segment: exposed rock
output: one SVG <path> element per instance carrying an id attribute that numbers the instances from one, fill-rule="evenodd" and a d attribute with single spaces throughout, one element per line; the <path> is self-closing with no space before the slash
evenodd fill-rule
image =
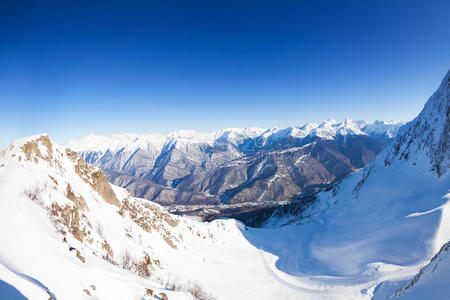
<path id="1" fill-rule="evenodd" d="M 103 172 L 103 171 L 99 170 L 95 170 L 92 174 L 92 178 L 93 182 L 92 185 L 95 190 L 99 193 L 104 200 L 108 203 L 119 207 L 120 206 L 120 202 L 119 202 Z"/>
<path id="2" fill-rule="evenodd" d="M 146 291 L 146 295 L 151 296 L 152 297 L 154 293 L 155 292 L 151 289 L 147 288 Z"/>
<path id="3" fill-rule="evenodd" d="M 162 300 L 168 300 L 168 298 L 166 294 L 162 292 L 161 294 L 160 292 L 160 296 Z"/>
<path id="4" fill-rule="evenodd" d="M 76 256 L 80 261 L 84 263 L 86 262 L 84 257 L 80 254 L 80 251 L 76 250 Z"/>
<path id="5" fill-rule="evenodd" d="M 67 228 L 70 233 L 78 240 L 82 242 L 84 238 L 88 235 L 85 228 L 81 228 L 80 216 L 79 209 L 68 205 L 62 206 L 62 207 L 56 203 L 52 203 L 51 207 L 47 209 L 53 218 L 53 220 L 56 224 L 60 224 Z"/>
<path id="6" fill-rule="evenodd" d="M 41 135 L 37 140 L 29 141 L 22 145 L 21 148 L 27 160 L 31 161 L 33 157 L 33 162 L 37 163 L 37 158 L 39 158 L 47 161 L 50 162 L 52 158 L 53 154 L 52 144 L 48 136 L 44 135 Z M 39 148 L 39 143 L 46 147 L 47 149 L 47 154 L 44 156 L 41 152 Z"/>
<path id="7" fill-rule="evenodd" d="M 150 277 L 151 273 L 150 271 L 155 269 L 154 268 L 152 265 L 152 261 L 149 255 L 147 254 L 145 254 L 143 258 L 140 262 L 136 263 L 135 266 L 136 271 L 139 276 L 146 278 Z"/>
<path id="8" fill-rule="evenodd" d="M 105 240 L 102 245 L 102 249 L 106 251 L 108 257 L 112 259 L 114 256 L 114 254 L 111 248 L 111 247 L 106 240 Z"/>
<path id="9" fill-rule="evenodd" d="M 48 176 L 57 186 L 58 184 L 57 180 L 53 177 L 54 176 L 49 175 Z"/>
<path id="10" fill-rule="evenodd" d="M 99 169 L 91 166 L 84 161 L 76 152 L 66 149 L 66 154 L 72 161 L 76 163 L 75 170 L 80 177 L 87 183 L 96 191 L 97 191 L 102 198 L 108 203 L 119 207 L 120 204 L 110 185 L 103 172 Z"/>
<path id="11" fill-rule="evenodd" d="M 81 196 L 76 196 L 72 190 L 70 184 L 67 184 L 66 191 L 66 197 L 73 201 L 76 209 L 86 210 L 88 209 L 85 201 L 83 197 Z"/>
<path id="12" fill-rule="evenodd" d="M 175 243 L 177 240 L 175 237 L 171 236 L 169 231 L 162 226 L 161 221 L 173 227 L 177 226 L 179 221 L 170 215 L 171 214 L 164 213 L 157 209 L 152 205 L 148 203 L 133 203 L 128 199 L 122 200 L 122 205 L 120 209 L 119 214 L 123 216 L 128 215 L 132 221 L 142 228 L 145 231 L 151 233 L 152 229 L 159 232 L 168 245 L 169 245 L 173 248 L 177 248 Z"/>

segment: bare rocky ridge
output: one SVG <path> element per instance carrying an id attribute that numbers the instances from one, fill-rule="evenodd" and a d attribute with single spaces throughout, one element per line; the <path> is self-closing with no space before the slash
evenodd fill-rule
<path id="1" fill-rule="evenodd" d="M 120 202 L 113 191 L 102 170 L 86 163 L 77 153 L 67 149 L 63 150 L 54 146 L 48 136 L 43 135 L 29 140 L 20 145 L 20 149 L 25 157 L 25 162 L 37 164 L 47 164 L 50 170 L 47 178 L 49 182 L 43 185 L 42 189 L 38 187 L 25 192 L 28 198 L 34 201 L 47 211 L 55 227 L 61 235 L 61 239 L 67 242 L 66 237 L 68 232 L 80 242 L 90 245 L 101 244 L 100 253 L 93 252 L 114 264 L 119 264 L 118 257 L 114 253 L 108 241 L 104 239 L 97 229 L 93 227 L 92 220 L 89 216 L 89 206 L 85 199 L 92 198 L 97 193 L 97 199 L 121 209 L 117 212 L 124 217 L 129 215 L 130 219 L 146 231 L 150 232 L 151 228 L 161 233 L 163 237 L 171 247 L 175 247 L 169 232 L 160 224 L 161 220 L 172 226 L 177 226 L 177 221 L 172 219 L 169 215 L 160 211 L 148 203 L 140 203 L 127 198 Z M 44 200 L 47 185 L 51 185 L 54 191 L 61 190 L 69 202 L 53 201 Z M 12 158 L 22 161 L 22 155 L 13 153 Z M 75 182 L 66 181 L 73 176 L 71 172 L 78 176 Z M 147 258 L 148 254 L 144 254 L 144 260 L 148 260 L 149 267 L 154 261 Z M 85 260 L 77 249 L 77 256 L 84 264 Z M 14 151 L 16 145 L 10 145 L 9 151 Z M 55 178 L 65 178 L 59 181 Z M 2 155 L 7 156 L 7 151 Z"/>
<path id="2" fill-rule="evenodd" d="M 150 286 L 167 284 L 167 259 L 160 259 L 154 249 L 156 244 L 161 254 L 178 248 L 185 237 L 209 244 L 215 237 L 210 230 L 211 226 L 196 228 L 195 224 L 187 224 L 175 216 L 168 213 L 158 205 L 143 199 L 132 198 L 124 189 L 111 186 L 102 170 L 85 162 L 77 153 L 60 147 L 51 141 L 47 135 L 39 135 L 14 142 L 0 154 L 3 192 L 2 197 L 4 213 L 10 213 L 5 204 L 12 206 L 11 210 L 16 209 L 19 202 L 21 206 L 32 204 L 34 214 L 38 217 L 42 217 L 49 235 L 39 246 L 51 251 L 57 249 L 66 261 L 88 267 L 94 260 L 99 260 L 120 272 L 124 270 L 148 281 Z M 86 288 L 79 288 L 77 292 L 92 295 L 98 294 L 94 284 Z M 22 239 L 29 241 L 30 236 L 22 235 L 20 239 L 15 237 L 11 245 Z M 202 291 L 199 287 L 191 291 L 186 287 L 188 293 Z M 178 289 L 185 289 L 178 286 L 176 282 L 169 282 Z M 152 295 L 141 299 L 160 299 Z M 49 249 L 43 245 L 48 242 L 53 243 Z M 58 286 L 52 286 L 52 291 L 58 290 Z M 25 257 L 31 257 L 25 250 Z M 13 200 L 10 195 L 20 198 Z M 15 263 L 23 263 L 22 258 Z M 0 250 L 5 250 L 4 243 Z M 58 268 L 58 263 L 51 266 Z M 38 247 L 34 244 L 33 251 Z M 0 265 L 5 261 L 0 259 Z M 69 287 L 74 291 L 74 286 Z"/>

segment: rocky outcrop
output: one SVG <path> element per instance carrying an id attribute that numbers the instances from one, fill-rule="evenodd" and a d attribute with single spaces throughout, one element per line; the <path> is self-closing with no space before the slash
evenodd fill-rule
<path id="1" fill-rule="evenodd" d="M 51 161 L 53 154 L 52 143 L 47 135 L 41 135 L 37 140 L 29 141 L 25 143 L 21 146 L 21 149 L 25 155 L 26 159 L 29 161 L 33 160 L 36 164 L 38 162 L 38 158 L 43 159 L 49 162 Z M 43 154 L 40 149 L 46 149 L 47 153 Z M 46 148 L 38 147 L 42 146 Z"/>
<path id="2" fill-rule="evenodd" d="M 107 180 L 102 170 L 88 164 L 75 152 L 60 147 L 44 134 L 25 138 L 14 142 L 0 154 L 0 186 L 2 214 L 2 245 L 8 244 L 8 248 L 0 247 L 1 262 L 6 256 L 16 264 L 21 264 L 25 269 L 31 266 L 24 274 L 33 274 L 33 283 L 35 276 L 44 282 L 52 281 L 51 288 L 59 295 L 72 295 L 68 298 L 82 298 L 86 295 L 103 299 L 112 299 L 118 295 L 105 295 L 108 283 L 117 279 L 110 278 L 110 274 L 118 274 L 131 283 L 130 297 L 136 297 L 136 286 L 140 286 L 145 294 L 145 287 L 152 286 L 155 291 L 162 291 L 158 286 L 165 285 L 168 281 L 167 265 L 171 262 L 166 254 L 174 255 L 175 251 L 186 248 L 181 243 L 185 237 L 190 241 L 199 242 L 213 241 L 215 237 L 208 231 L 214 227 L 207 225 L 198 225 L 169 214 L 158 205 L 143 199 L 133 198 L 123 189 L 111 185 Z M 76 282 L 70 282 L 69 287 L 59 289 L 61 284 L 67 283 L 67 273 L 71 279 L 76 278 Z M 37 277 L 31 270 L 44 270 Z M 92 280 L 102 276 L 102 281 L 92 284 Z M 50 274 L 66 274 L 63 277 Z M 104 268 L 101 272 L 91 270 Z M 137 280 L 136 275 L 146 279 Z M 188 281 L 185 277 L 183 284 Z"/>
<path id="3" fill-rule="evenodd" d="M 75 170 L 78 175 L 96 191 L 97 191 L 104 201 L 108 203 L 116 206 L 120 206 L 119 202 L 102 170 L 101 170 L 86 163 L 76 152 L 66 149 L 66 154 L 75 164 Z"/>

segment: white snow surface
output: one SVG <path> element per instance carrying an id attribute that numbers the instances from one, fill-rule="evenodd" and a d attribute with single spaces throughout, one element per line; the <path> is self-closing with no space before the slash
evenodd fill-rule
<path id="1" fill-rule="evenodd" d="M 236 144 L 247 138 L 252 138 L 260 135 L 267 130 L 259 128 L 253 127 L 251 128 L 230 128 L 213 132 L 200 133 L 194 130 L 182 130 L 173 132 L 166 135 L 162 135 L 157 133 L 153 134 L 119 134 L 109 137 L 91 134 L 81 141 L 70 141 L 66 146 L 75 151 L 79 152 L 87 150 L 104 152 L 108 150 L 115 152 L 121 151 L 123 149 L 128 150 L 145 149 L 150 148 L 160 152 L 164 145 L 177 143 L 184 144 L 198 144 L 200 143 L 213 144 L 218 141 L 225 141 Z"/>
<path id="2" fill-rule="evenodd" d="M 198 286 L 206 295 L 219 299 L 234 299 L 244 297 L 250 299 L 296 299 L 306 290 L 305 299 L 314 299 L 319 296 L 313 283 L 299 281 L 293 276 L 279 272 L 275 266 L 276 257 L 260 249 L 248 241 L 247 234 L 254 231 L 233 220 L 217 220 L 210 223 L 200 223 L 187 218 L 170 215 L 159 206 L 146 200 L 130 197 L 124 189 L 113 186 L 113 190 L 119 200 L 119 206 L 107 202 L 88 182 L 93 182 L 96 166 L 81 176 L 76 172 L 78 159 L 73 160 L 70 153 L 53 142 L 50 149 L 44 144 L 46 136 L 36 136 L 13 142 L 0 156 L 0 279 L 14 286 L 23 294 L 32 299 L 48 299 L 49 294 L 58 299 L 154 299 L 146 294 L 146 289 L 152 289 L 156 295 L 163 292 L 171 299 L 192 299 L 192 288 Z M 132 264 L 144 262 L 146 253 L 151 260 L 150 277 L 139 276 L 139 268 Z M 83 199 L 86 205 L 77 207 L 67 193 L 68 185 L 77 199 Z M 34 143 L 39 152 L 34 152 L 28 157 L 22 147 L 28 143 Z M 63 217 L 54 207 L 74 209 Z M 85 232 L 86 236 L 79 240 L 73 232 Z M 165 289 L 165 286 L 176 286 L 175 291 Z M 127 204 L 137 209 L 122 209 Z M 150 225 L 150 232 L 145 230 L 145 225 Z M 106 242 L 112 253 L 105 247 Z M 132 261 L 126 262 L 127 255 Z M 64 222 L 66 216 L 69 223 Z"/>
<path id="3" fill-rule="evenodd" d="M 145 292 L 149 288 L 156 294 L 163 292 L 171 299 L 193 299 L 192 287 L 198 286 L 206 296 L 200 298 L 233 299 L 383 299 L 389 298 L 420 299 L 424 295 L 448 298 L 448 280 L 450 272 L 447 250 L 442 250 L 430 264 L 430 260 L 450 238 L 450 204 L 448 161 L 448 120 L 450 71 L 436 93 L 432 96 L 419 116 L 400 130 L 395 143 L 359 172 L 346 178 L 333 190 L 319 194 L 316 201 L 300 215 L 271 220 L 266 228 L 252 229 L 234 220 L 216 220 L 210 223 L 200 223 L 187 218 L 170 215 L 162 207 L 146 200 L 130 197 L 124 189 L 112 186 L 117 202 L 106 196 L 95 185 L 100 170 L 90 166 L 80 174 L 80 158 L 51 142 L 49 147 L 44 136 L 36 136 L 16 141 L 0 154 L 0 279 L 12 285 L 31 299 L 48 299 L 49 294 L 58 299 L 155 299 Z M 330 120 L 310 130 L 324 135 L 331 130 L 357 133 L 361 124 L 347 120 L 344 128 Z M 286 133 L 301 135 L 301 127 Z M 22 146 L 35 144 L 29 152 Z M 416 276 L 422 266 L 428 265 Z M 175 285 L 175 290 L 165 289 Z M 195 133 L 188 133 L 196 139 Z"/>
<path id="4" fill-rule="evenodd" d="M 450 237 L 450 208 L 449 151 L 448 146 L 449 138 L 450 71 L 436 92 L 430 97 L 420 115 L 400 129 L 395 142 L 358 173 L 350 175 L 332 191 L 319 194 L 316 202 L 299 216 L 287 216 L 283 218 L 271 218 L 267 227 L 278 227 L 284 224 L 298 224 L 281 227 L 285 234 L 274 233 L 274 237 L 280 241 L 262 246 L 280 258 L 277 264 L 280 269 L 292 275 L 323 277 L 340 282 L 352 282 L 361 284 L 362 291 L 372 298 L 381 299 L 393 296 L 398 288 L 430 260 L 433 256 Z M 432 282 L 429 286 L 437 286 L 434 295 L 450 297 L 448 287 L 444 287 L 442 276 L 446 277 L 447 285 L 450 272 L 442 262 L 441 274 L 430 277 Z M 398 296 L 408 299 L 416 294 L 414 285 L 410 291 Z M 266 243 L 255 236 L 255 243 Z M 425 295 L 424 288 L 418 295 Z M 423 299 L 418 296 L 410 299 Z M 292 239 L 284 239 L 288 235 Z"/>
<path id="5" fill-rule="evenodd" d="M 408 281 L 400 280 L 392 280 L 384 283 L 377 287 L 377 291 L 375 299 L 382 299 L 387 296 L 392 295 L 398 299 L 409 299 L 413 300 L 428 299 L 447 299 L 450 294 L 449 273 L 450 275 L 450 241 L 444 244 L 440 250 L 425 267 L 421 269 L 419 273 L 412 279 Z"/>
<path id="6" fill-rule="evenodd" d="M 152 288 L 156 293 L 164 290 L 159 283 L 146 280 L 130 272 L 117 267 L 101 258 L 105 253 L 101 242 L 108 240 L 117 256 L 127 248 L 132 255 L 142 255 L 139 251 L 144 251 L 146 243 L 138 247 L 130 247 L 132 243 L 122 238 L 125 228 L 134 226 L 129 220 L 118 221 L 117 207 L 105 202 L 99 194 L 74 171 L 75 164 L 66 154 L 64 150 L 55 144 L 50 150 L 40 142 L 36 142 L 42 157 L 32 155 L 29 161 L 20 147 L 26 143 L 37 141 L 41 136 L 34 136 L 14 142 L 0 156 L 0 279 L 14 286 L 24 295 L 31 299 L 48 299 L 50 294 L 59 299 L 91 299 L 84 289 L 99 299 L 142 299 L 146 288 Z M 86 209 L 80 211 L 80 229 L 88 231 L 92 241 L 78 241 L 61 222 L 52 216 L 51 208 L 53 204 L 73 207 L 73 202 L 66 197 L 68 184 L 77 197 L 83 197 L 87 205 Z M 173 299 L 190 299 L 185 294 L 163 291 Z M 77 217 L 72 213 L 67 216 L 73 225 Z M 85 263 L 76 257 L 77 250 L 85 260 Z M 127 193 L 115 188 L 119 195 L 124 197 Z M 77 249 L 69 251 L 70 247 Z"/>
<path id="7" fill-rule="evenodd" d="M 367 134 L 369 135 L 382 136 L 384 135 L 389 138 L 394 138 L 397 134 L 399 128 L 400 128 L 399 124 L 401 124 L 400 122 L 394 121 L 383 121 L 377 120 L 370 124 L 364 123 L 359 125 L 362 130 Z"/>
<path id="8" fill-rule="evenodd" d="M 201 133 L 194 130 L 182 130 L 170 133 L 166 135 L 156 134 L 119 134 L 108 137 L 100 135 L 91 134 L 84 139 L 78 141 L 72 140 L 65 146 L 77 152 L 90 151 L 96 151 L 102 153 L 109 151 L 115 153 L 120 151 L 133 152 L 138 149 L 149 150 L 155 153 L 159 153 L 165 145 L 184 144 L 206 144 L 213 145 L 216 143 L 228 143 L 235 146 L 241 143 L 246 139 L 256 139 L 264 145 L 268 142 L 272 143 L 287 137 L 300 138 L 313 137 L 317 137 L 325 139 L 333 139 L 338 135 L 385 135 L 390 138 L 394 136 L 402 123 L 393 121 L 386 122 L 380 121 L 376 121 L 370 124 L 364 121 L 353 121 L 347 118 L 342 122 L 338 122 L 334 120 L 328 120 L 319 124 L 309 123 L 299 126 L 290 127 L 282 129 L 277 128 L 265 129 L 255 127 L 247 128 L 229 128 L 211 132 Z"/>

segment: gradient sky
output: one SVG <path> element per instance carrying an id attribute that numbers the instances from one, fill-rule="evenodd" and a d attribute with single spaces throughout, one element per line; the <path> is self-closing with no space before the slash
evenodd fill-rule
<path id="1" fill-rule="evenodd" d="M 282 1 L 169 1 L 1 1 L 0 9 L 0 148 L 4 147 L 16 138 L 45 132 L 60 143 L 84 137 L 90 133 L 105 134 L 132 132 L 168 132 L 180 129 L 213 130 L 229 127 L 283 127 L 332 118 L 338 120 L 348 117 L 355 119 L 410 120 L 418 113 L 450 67 L 450 1 L 359 1 L 312 0 Z"/>

